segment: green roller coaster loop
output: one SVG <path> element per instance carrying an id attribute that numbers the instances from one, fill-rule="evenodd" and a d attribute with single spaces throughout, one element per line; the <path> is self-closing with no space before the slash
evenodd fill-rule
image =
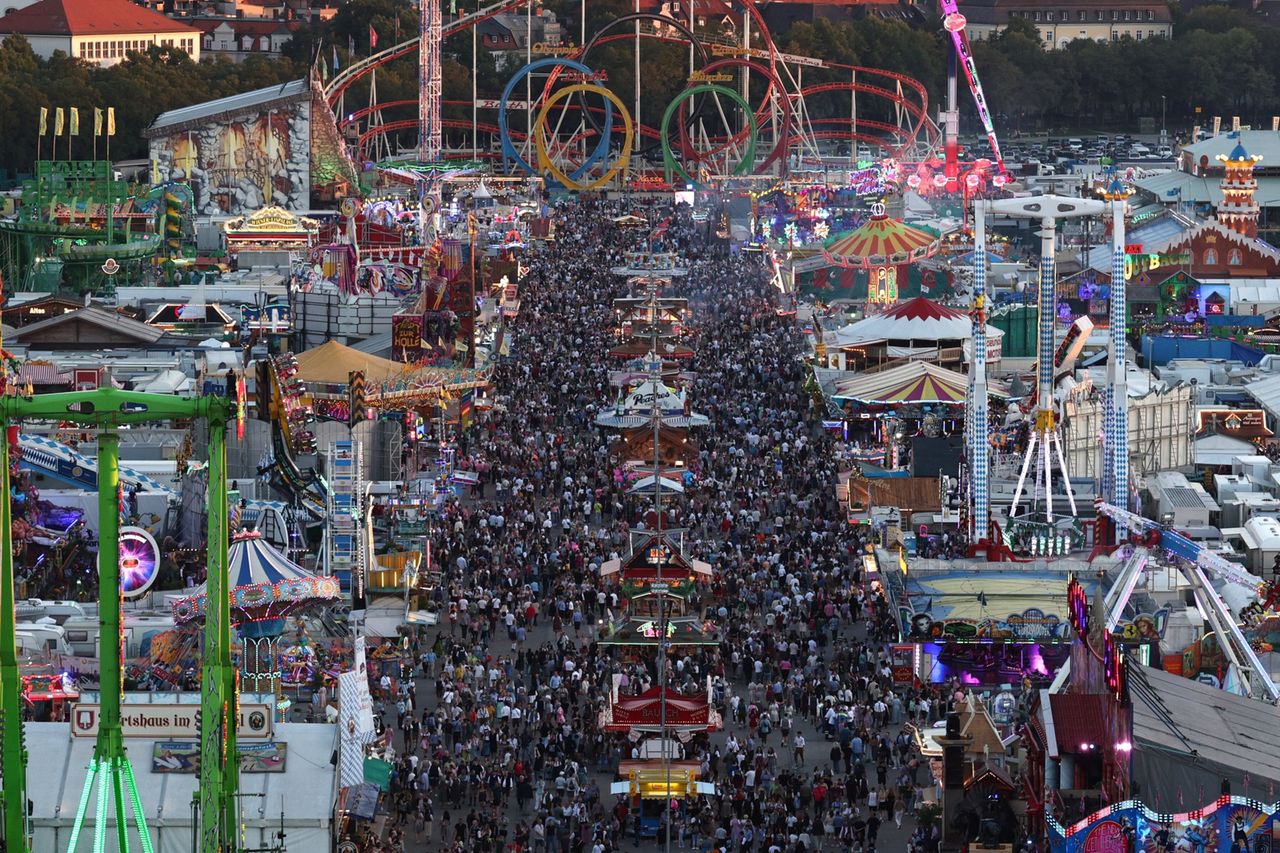
<path id="1" fill-rule="evenodd" d="M 232 853 L 239 849 L 238 805 L 239 775 L 235 730 L 239 707 L 237 673 L 231 662 L 230 603 L 226 562 L 228 550 L 228 503 L 226 469 L 226 429 L 234 403 L 223 397 L 186 398 L 107 389 L 85 392 L 0 398 L 0 427 L 22 420 L 67 421 L 98 429 L 99 579 L 103 592 L 120 589 L 118 534 L 120 508 L 117 428 L 154 421 L 205 419 L 209 428 L 208 537 L 207 543 L 208 601 L 201 683 L 198 849 L 199 853 Z M 100 715 L 94 753 L 75 817 L 67 853 L 76 853 L 95 786 L 97 790 L 92 831 L 94 853 L 129 851 L 130 815 L 143 853 L 153 849 L 125 748 L 121 721 L 120 598 L 107 594 L 100 603 L 101 638 Z M 0 770 L 3 774 L 0 848 L 11 853 L 27 853 L 31 849 L 26 778 L 27 755 L 21 723 L 21 678 L 17 663 L 11 505 L 9 499 L 9 445 L 0 435 L 0 714 Z M 108 825 L 108 802 L 115 830 Z"/>
<path id="2" fill-rule="evenodd" d="M 754 162 L 758 128 L 752 108 L 738 93 L 724 86 L 705 83 L 692 86 L 679 93 L 670 103 L 664 113 L 659 131 L 667 180 L 671 180 L 673 173 L 680 176 L 686 183 L 694 184 L 698 182 L 688 174 L 672 150 L 668 133 L 671 120 L 682 103 L 697 94 L 713 94 L 725 96 L 732 101 L 741 109 L 749 124 L 749 131 L 746 149 L 742 158 L 733 171 L 734 175 L 752 174 L 755 166 Z"/>

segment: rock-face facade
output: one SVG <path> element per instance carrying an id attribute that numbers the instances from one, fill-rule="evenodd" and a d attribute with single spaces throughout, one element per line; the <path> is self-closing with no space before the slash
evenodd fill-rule
<path id="1" fill-rule="evenodd" d="M 248 214 L 269 205 L 297 211 L 309 209 L 311 192 L 310 158 L 311 140 L 311 102 L 305 92 L 294 102 L 255 106 L 238 113 L 223 113 L 187 129 L 150 138 L 151 159 L 160 179 L 186 182 L 192 187 L 197 215 Z"/>

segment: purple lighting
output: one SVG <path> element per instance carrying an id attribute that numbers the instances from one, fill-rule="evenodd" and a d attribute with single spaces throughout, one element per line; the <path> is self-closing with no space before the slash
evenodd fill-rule
<path id="1" fill-rule="evenodd" d="M 158 575 L 159 565 L 158 545 L 147 530 L 137 527 L 125 527 L 120 530 L 119 543 L 119 563 L 121 592 L 127 598 L 138 597 L 147 591 Z"/>

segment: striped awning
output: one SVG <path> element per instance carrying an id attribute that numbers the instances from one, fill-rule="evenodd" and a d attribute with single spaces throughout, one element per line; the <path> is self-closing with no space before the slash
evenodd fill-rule
<path id="1" fill-rule="evenodd" d="M 875 266 L 887 266 L 914 263 L 936 254 L 940 247 L 940 236 L 881 215 L 873 217 L 862 226 L 846 236 L 834 238 L 823 250 L 823 254 L 829 263 L 847 267 L 869 268 Z"/>
<path id="2" fill-rule="evenodd" d="M 830 394 L 832 398 L 872 404 L 918 403 L 963 404 L 967 398 L 968 376 L 926 362 L 912 361 L 875 373 L 857 375 L 849 379 L 836 382 Z M 991 392 L 998 395 L 1004 390 L 991 385 Z"/>
<path id="3" fill-rule="evenodd" d="M 293 563 L 266 541 L 256 531 L 238 534 L 229 548 L 227 565 L 232 607 L 232 621 L 238 624 L 269 619 L 281 619 L 302 608 L 323 601 L 336 601 L 342 596 L 337 578 L 316 575 Z M 206 608 L 206 585 L 202 585 L 191 595 L 173 603 L 176 623 L 181 624 L 203 616 Z"/>

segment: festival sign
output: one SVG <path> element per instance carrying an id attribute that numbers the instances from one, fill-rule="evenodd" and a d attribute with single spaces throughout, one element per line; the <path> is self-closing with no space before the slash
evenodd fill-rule
<path id="1" fill-rule="evenodd" d="M 125 704 L 120 707 L 123 736 L 127 738 L 174 739 L 192 735 L 196 730 L 201 707 L 193 704 Z M 269 739 L 273 733 L 273 711 L 266 703 L 242 703 L 239 707 L 239 720 L 237 728 L 237 738 Z M 71 708 L 71 734 L 76 737 L 97 737 L 102 706 L 96 703 L 78 703 Z"/>
<path id="2" fill-rule="evenodd" d="M 171 774 L 194 774 L 200 771 L 200 745 L 196 742 L 178 742 L 158 741 L 153 745 L 152 762 L 152 772 Z M 237 745 L 241 773 L 284 773 L 286 768 L 287 744 L 275 742 Z"/>
<path id="3" fill-rule="evenodd" d="M 392 320 L 392 360 L 402 362 L 417 362 L 421 356 L 423 328 L 422 316 L 418 314 L 395 315 Z"/>
<path id="4" fill-rule="evenodd" d="M 1069 625 L 1055 614 L 1048 614 L 1037 608 L 1030 608 L 1019 614 L 1011 614 L 1003 619 L 989 618 L 978 619 L 960 618 L 934 619 L 929 613 L 914 612 L 908 608 L 901 608 L 900 613 L 908 638 L 914 640 L 978 640 L 995 639 L 1042 642 L 1065 641 L 1069 639 Z"/>
<path id="5" fill-rule="evenodd" d="M 1274 433 L 1267 426 L 1266 415 L 1264 409 L 1237 409 L 1222 407 L 1201 409 L 1197 411 L 1198 422 L 1197 433 L 1215 432 L 1219 434 L 1244 439 L 1271 437 Z"/>

